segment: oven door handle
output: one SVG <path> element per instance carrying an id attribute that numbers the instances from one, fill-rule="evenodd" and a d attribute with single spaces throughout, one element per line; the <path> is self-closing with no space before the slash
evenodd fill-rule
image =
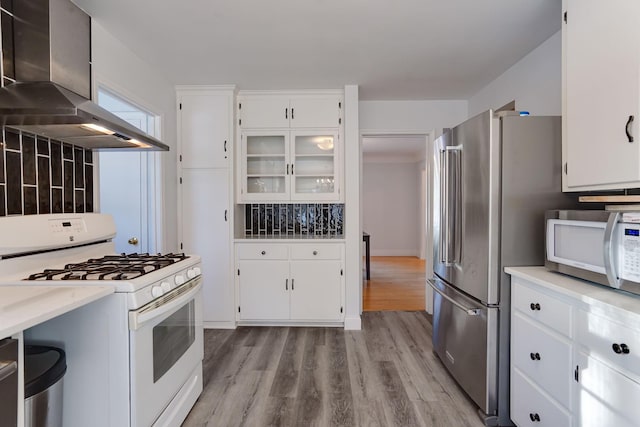
<path id="1" fill-rule="evenodd" d="M 202 286 L 202 276 L 198 276 L 178 288 L 142 307 L 137 310 L 129 312 L 129 330 L 138 330 L 146 323 L 176 309 L 194 297 L 200 290 Z"/>

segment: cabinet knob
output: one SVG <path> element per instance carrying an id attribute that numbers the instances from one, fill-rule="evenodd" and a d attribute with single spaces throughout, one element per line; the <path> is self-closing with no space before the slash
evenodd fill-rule
<path id="1" fill-rule="evenodd" d="M 536 352 L 537 353 L 530 353 L 530 356 L 531 360 L 541 360 L 540 354 Z"/>
<path id="2" fill-rule="evenodd" d="M 266 251 L 262 250 L 264 251 L 261 251 L 261 255 L 266 255 Z"/>
<path id="3" fill-rule="evenodd" d="M 538 312 L 541 308 L 540 304 L 538 303 L 531 303 L 530 305 L 530 309 L 533 311 L 538 310 Z"/>
<path id="4" fill-rule="evenodd" d="M 619 344 L 615 342 L 612 346 L 613 351 L 617 354 L 628 354 L 630 353 L 630 349 L 627 345 L 623 343 Z"/>
<path id="5" fill-rule="evenodd" d="M 314 249 L 313 254 L 314 256 L 318 254 L 319 253 L 315 250 Z"/>
<path id="6" fill-rule="evenodd" d="M 532 422 L 540 422 L 540 418 L 539 414 L 535 413 L 530 413 L 529 415 Z"/>

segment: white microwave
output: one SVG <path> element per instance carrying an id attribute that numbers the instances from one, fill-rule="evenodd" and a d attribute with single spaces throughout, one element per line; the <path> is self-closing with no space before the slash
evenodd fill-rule
<path id="1" fill-rule="evenodd" d="M 640 212 L 571 210 L 555 210 L 546 212 L 546 252 L 545 265 L 548 269 L 640 295 Z"/>

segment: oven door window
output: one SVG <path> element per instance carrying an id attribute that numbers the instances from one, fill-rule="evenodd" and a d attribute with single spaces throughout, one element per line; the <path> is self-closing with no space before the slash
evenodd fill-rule
<path id="1" fill-rule="evenodd" d="M 196 337 L 195 322 L 195 302 L 192 300 L 153 328 L 153 375 L 154 383 L 158 381 L 167 371 L 169 371 L 194 342 Z"/>

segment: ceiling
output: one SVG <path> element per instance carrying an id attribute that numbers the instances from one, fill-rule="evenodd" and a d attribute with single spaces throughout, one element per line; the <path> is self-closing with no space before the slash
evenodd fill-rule
<path id="1" fill-rule="evenodd" d="M 339 88 L 347 84 L 359 84 L 361 100 L 468 99 L 561 28 L 561 0 L 323 0 L 183 0 L 179 2 L 163 0 L 73 0 L 144 60 L 156 68 L 173 84 L 236 84 L 239 89 L 308 89 Z"/>

